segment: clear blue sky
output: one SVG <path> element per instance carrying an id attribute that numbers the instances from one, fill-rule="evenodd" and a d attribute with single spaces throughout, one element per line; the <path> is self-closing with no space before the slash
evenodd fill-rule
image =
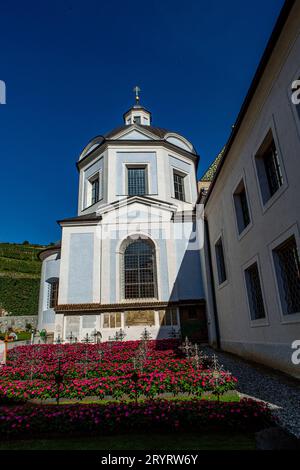
<path id="1" fill-rule="evenodd" d="M 1 211 L 0 241 L 46 243 L 60 239 L 60 229 L 55 220 L 76 215 L 77 199 L 77 173 L 75 162 L 81 150 L 93 136 L 107 132 L 122 123 L 122 115 L 133 103 L 132 87 L 137 84 L 142 88 L 142 103 L 153 112 L 153 124 L 179 132 L 192 141 L 201 156 L 200 176 L 226 141 L 284 0 L 223 1 L 181 0 L 153 0 L 149 2 L 125 1 L 67 0 L 28 1 L 1 0 L 1 30 L 0 79 L 7 83 L 7 105 L 0 105 Z"/>

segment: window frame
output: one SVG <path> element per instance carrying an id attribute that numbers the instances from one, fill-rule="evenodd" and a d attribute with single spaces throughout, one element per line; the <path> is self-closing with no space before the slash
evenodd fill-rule
<path id="1" fill-rule="evenodd" d="M 121 269 L 120 273 L 121 287 L 120 291 L 121 295 L 121 299 L 126 302 L 133 302 L 146 299 L 157 300 L 159 299 L 158 275 L 157 268 L 157 250 L 155 245 L 153 241 L 149 238 L 141 236 L 135 238 L 129 238 L 125 240 L 122 244 L 121 256 L 120 269 Z M 126 297 L 126 282 L 125 263 L 125 259 L 126 251 L 128 247 L 137 242 L 146 242 L 150 246 L 152 250 L 153 264 L 153 285 L 154 297 Z M 148 282 L 141 283 L 140 282 L 136 283 L 128 283 L 139 287 L 137 288 L 140 289 L 142 284 L 148 284 Z M 140 272 L 140 270 L 137 271 Z"/>
<path id="2" fill-rule="evenodd" d="M 187 202 L 186 191 L 186 180 L 187 174 L 175 168 L 174 167 L 172 173 L 173 179 L 173 183 L 174 199 L 175 199 L 182 202 Z M 176 197 L 175 182 L 175 176 L 182 178 L 183 197 L 183 199 Z"/>
<path id="3" fill-rule="evenodd" d="M 102 329 L 106 330 L 106 331 L 110 329 L 118 329 L 122 328 L 123 321 L 122 317 L 122 313 L 124 312 L 116 311 L 118 312 L 105 312 L 102 314 L 101 315 L 102 320 L 101 325 L 102 325 Z M 105 318 L 106 314 L 108 316 L 109 326 L 104 326 L 105 324 Z M 114 315 L 114 318 L 115 326 L 111 326 L 111 316 Z M 117 315 L 120 315 L 120 326 L 116 326 L 117 324 Z"/>
<path id="4" fill-rule="evenodd" d="M 164 310 L 162 310 L 158 311 L 158 315 L 159 325 L 160 328 L 179 328 L 179 317 L 178 308 L 174 307 L 168 307 Z M 170 312 L 171 324 L 166 324 L 167 311 L 169 310 Z M 176 319 L 176 323 L 177 324 L 173 323 L 173 315 L 175 313 Z M 161 312 L 164 312 L 163 322 L 161 322 Z"/>
<path id="5" fill-rule="evenodd" d="M 228 277 L 227 264 L 225 259 L 224 240 L 223 234 L 220 234 L 214 244 L 215 262 L 217 275 L 218 285 L 219 288 L 224 286 L 224 285 L 228 283 Z M 220 244 L 221 242 L 222 250 L 222 256 L 223 258 L 224 270 L 225 277 L 221 282 L 220 277 L 220 272 L 219 267 L 220 265 L 218 255 L 217 248 Z"/>
<path id="6" fill-rule="evenodd" d="M 99 173 L 89 180 L 91 185 L 91 205 L 93 205 L 99 202 L 100 196 L 100 177 Z M 97 181 L 97 189 L 96 193 L 97 197 L 95 200 L 93 199 L 94 191 L 94 185 Z"/>
<path id="7" fill-rule="evenodd" d="M 98 203 L 103 199 L 102 186 L 102 169 L 95 171 L 91 176 L 90 176 L 86 178 L 86 189 L 85 202 L 85 206 L 83 210 L 87 209 Z M 92 200 L 93 182 L 98 179 L 98 200 L 94 202 Z"/>
<path id="8" fill-rule="evenodd" d="M 264 132 L 260 135 L 264 136 L 260 140 L 259 144 L 256 148 L 252 155 L 252 158 L 258 191 L 262 211 L 263 215 L 277 200 L 284 193 L 288 187 L 288 180 L 286 174 L 285 168 L 280 145 L 276 129 L 275 121 L 272 115 L 272 119 L 265 128 Z M 257 164 L 259 158 L 259 153 L 265 142 L 268 138 L 268 133 L 271 133 L 277 152 L 277 156 L 282 176 L 282 184 L 276 192 L 270 197 L 266 200 L 264 200 L 263 191 L 263 182 L 261 178 Z"/>
<path id="9" fill-rule="evenodd" d="M 240 241 L 248 232 L 252 228 L 253 224 L 252 211 L 251 213 L 250 200 L 246 182 L 246 177 L 244 173 L 238 178 L 238 182 L 236 183 L 232 192 L 232 199 L 234 216 L 236 228 L 237 236 Z M 244 190 L 247 204 L 249 220 L 249 223 L 242 228 L 240 226 L 239 221 L 241 217 L 243 218 L 241 203 L 239 208 L 237 206 L 240 202 L 240 188 L 242 184 Z"/>
<path id="10" fill-rule="evenodd" d="M 142 116 L 140 115 L 133 115 L 133 124 L 142 125 Z M 138 121 L 140 122 L 136 122 L 136 119 L 140 120 Z"/>
<path id="11" fill-rule="evenodd" d="M 126 190 L 125 194 L 129 197 L 133 197 L 135 196 L 139 197 L 148 196 L 149 194 L 149 177 L 148 164 L 142 164 L 144 163 L 138 164 L 130 164 L 126 163 L 125 165 L 126 175 L 126 179 L 125 184 Z M 144 194 L 134 194 L 130 195 L 129 192 L 129 170 L 133 170 L 136 169 L 142 169 L 144 170 L 145 180 L 144 184 L 145 186 L 145 190 Z"/>
<path id="12" fill-rule="evenodd" d="M 250 327 L 265 327 L 270 325 L 267 304 L 266 299 L 263 279 L 260 262 L 259 255 L 257 254 L 246 262 L 246 263 L 242 265 L 242 274 L 247 307 Z M 256 264 L 257 266 L 259 277 L 261 291 L 264 309 L 265 317 L 261 318 L 253 319 L 251 309 L 249 295 L 248 286 L 246 276 L 246 272 L 252 265 Z"/>
<path id="13" fill-rule="evenodd" d="M 59 285 L 59 278 L 54 278 L 56 279 L 49 280 L 47 281 L 48 285 L 48 291 L 47 306 L 47 310 L 53 310 L 58 305 Z M 55 291 L 54 293 L 52 292 Z M 54 299 L 54 304 L 53 302 Z"/>
<path id="14" fill-rule="evenodd" d="M 277 301 L 279 311 L 280 319 L 280 324 L 294 324 L 300 323 L 300 312 L 296 312 L 291 314 L 284 314 L 282 304 L 279 285 L 278 282 L 276 266 L 273 254 L 274 250 L 281 245 L 290 238 L 294 236 L 296 241 L 296 245 L 298 249 L 298 256 L 300 253 L 300 232 L 298 224 L 293 224 L 293 225 L 276 237 L 269 245 L 269 254 L 271 261 L 272 268 Z"/>

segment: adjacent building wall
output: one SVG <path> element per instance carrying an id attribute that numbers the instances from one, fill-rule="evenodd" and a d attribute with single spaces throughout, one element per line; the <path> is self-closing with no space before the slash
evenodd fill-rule
<path id="1" fill-rule="evenodd" d="M 230 150 L 207 203 L 205 213 L 209 226 L 217 306 L 219 317 L 222 348 L 229 351 L 295 375 L 300 376 L 299 366 L 293 365 L 291 360 L 292 350 L 291 345 L 294 340 L 300 339 L 300 313 L 283 316 L 278 291 L 271 250 L 275 243 L 288 237 L 292 233 L 296 236 L 299 251 L 300 203 L 300 116 L 290 98 L 291 82 L 300 76 L 300 39 L 299 35 L 300 13 L 300 5 L 297 1 L 280 37 L 237 135 Z M 254 157 L 270 128 L 273 133 L 283 172 L 283 186 L 265 206 L 262 201 Z M 267 318 L 263 321 L 251 321 L 249 312 L 244 275 L 244 269 L 254 259 L 258 263 Z M 249 227 L 240 237 L 238 233 L 233 198 L 233 192 L 242 177 L 246 187 L 251 220 Z M 219 286 L 214 245 L 221 235 L 223 240 L 227 277 L 227 281 Z"/>

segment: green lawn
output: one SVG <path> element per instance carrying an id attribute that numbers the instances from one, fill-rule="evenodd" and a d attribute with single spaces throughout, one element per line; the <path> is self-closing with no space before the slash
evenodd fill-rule
<path id="1" fill-rule="evenodd" d="M 81 400 L 75 399 L 71 399 L 61 398 L 59 405 L 74 404 L 103 404 L 101 405 L 109 404 L 113 402 L 120 402 L 117 400 L 112 398 L 110 399 L 102 399 L 96 398 L 86 397 Z M 220 401 L 225 402 L 237 402 L 241 400 L 237 392 L 232 391 L 225 393 L 219 397 Z M 185 395 L 181 394 L 175 396 L 171 396 L 167 394 L 164 394 L 160 396 L 161 399 L 165 399 L 171 401 L 189 401 L 193 399 L 193 397 L 189 395 Z M 36 399 L 30 401 L 41 404 L 51 404 L 56 405 L 56 400 L 54 399 L 43 401 Z M 216 401 L 217 397 L 210 393 L 206 393 L 202 395 L 202 399 L 212 401 Z M 133 402 L 136 400 L 127 398 L 119 401 L 123 402 L 125 401 L 129 402 Z M 137 399 L 139 403 L 145 401 L 145 398 L 141 397 Z"/>
<path id="2" fill-rule="evenodd" d="M 255 440 L 253 434 L 229 433 L 217 433 L 208 432 L 207 434 L 183 433 L 179 432 L 175 434 L 137 434 L 97 437 L 72 438 L 66 439 L 43 439 L 0 442 L 0 451 L 3 450 L 251 450 L 255 449 Z"/>

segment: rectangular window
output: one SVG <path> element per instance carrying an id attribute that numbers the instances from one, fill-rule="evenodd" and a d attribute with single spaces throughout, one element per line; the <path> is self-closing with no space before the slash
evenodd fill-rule
<path id="1" fill-rule="evenodd" d="M 159 311 L 159 321 L 161 326 L 176 326 L 178 325 L 177 318 L 177 313 L 176 308 L 169 308 L 164 311 Z"/>
<path id="2" fill-rule="evenodd" d="M 91 180 L 91 203 L 92 205 L 99 201 L 99 175 L 96 177 L 92 179 L 94 180 Z"/>
<path id="3" fill-rule="evenodd" d="M 239 234 L 241 234 L 245 228 L 249 225 L 250 221 L 250 216 L 247 197 L 245 185 L 243 179 L 239 184 L 237 188 L 234 193 L 234 202 L 237 222 L 238 230 Z"/>
<path id="4" fill-rule="evenodd" d="M 288 315 L 300 312 L 300 267 L 299 256 L 295 236 L 290 237 L 290 238 L 273 250 L 273 255 L 279 291 L 283 313 L 284 315 Z"/>
<path id="5" fill-rule="evenodd" d="M 141 117 L 139 116 L 134 116 L 134 123 L 137 124 L 141 124 Z"/>
<path id="6" fill-rule="evenodd" d="M 174 195 L 176 199 L 183 201 L 185 201 L 185 196 L 184 179 L 185 177 L 181 174 L 175 171 L 173 172 L 174 186 Z"/>
<path id="7" fill-rule="evenodd" d="M 255 262 L 245 270 L 245 277 L 248 297 L 251 319 L 251 320 L 255 320 L 265 318 L 265 310 L 262 292 L 259 273 L 258 266 L 256 262 Z"/>
<path id="8" fill-rule="evenodd" d="M 48 307 L 51 309 L 56 307 L 58 303 L 58 293 L 59 283 L 58 281 L 54 281 L 50 283 L 49 284 L 49 303 Z"/>
<path id="9" fill-rule="evenodd" d="M 275 147 L 274 140 L 264 156 L 264 164 L 268 182 L 270 194 L 271 196 L 276 193 L 276 192 L 282 184 L 282 177 L 278 157 L 277 151 Z"/>
<path id="10" fill-rule="evenodd" d="M 283 183 L 282 171 L 281 170 L 278 153 L 271 130 L 268 134 L 255 157 L 256 164 L 259 182 L 263 201 L 264 204 L 276 193 Z"/>
<path id="11" fill-rule="evenodd" d="M 107 313 L 103 314 L 103 328 L 121 328 L 121 312 L 115 312 L 111 313 Z"/>
<path id="12" fill-rule="evenodd" d="M 221 236 L 215 245 L 215 249 L 217 266 L 218 276 L 219 285 L 226 281 L 227 278 L 224 254 L 222 239 Z"/>
<path id="13" fill-rule="evenodd" d="M 128 167 L 127 172 L 128 190 L 128 194 L 129 196 L 140 195 L 144 195 L 147 193 L 146 188 L 146 168 L 144 167 Z"/>

